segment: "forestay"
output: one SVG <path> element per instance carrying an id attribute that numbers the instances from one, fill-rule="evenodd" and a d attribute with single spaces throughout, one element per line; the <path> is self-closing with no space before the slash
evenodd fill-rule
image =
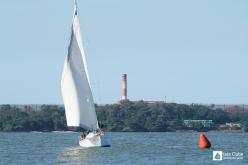
<path id="1" fill-rule="evenodd" d="M 72 30 L 69 48 L 68 50 L 68 54 L 65 60 L 63 73 L 62 74 L 61 85 L 62 91 L 62 95 L 64 103 L 66 115 L 67 122 L 67 126 L 79 126 L 87 130 L 94 130 L 98 128 L 98 123 L 95 110 L 94 103 L 90 86 L 87 67 L 83 45 L 80 29 L 79 19 L 77 13 L 77 7 L 75 3 L 75 8 L 73 17 Z"/>

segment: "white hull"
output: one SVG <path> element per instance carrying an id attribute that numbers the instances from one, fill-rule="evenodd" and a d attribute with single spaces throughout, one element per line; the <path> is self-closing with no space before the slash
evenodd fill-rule
<path id="1" fill-rule="evenodd" d="M 92 133 L 92 132 L 88 134 L 85 139 L 81 139 L 79 140 L 79 144 L 80 146 L 85 148 L 96 147 L 110 147 L 111 144 L 110 137 L 107 135 L 106 134 L 102 135 L 94 133 Z"/>

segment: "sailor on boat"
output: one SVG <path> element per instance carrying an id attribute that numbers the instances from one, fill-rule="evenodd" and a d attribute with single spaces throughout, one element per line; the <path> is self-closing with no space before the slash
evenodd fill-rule
<path id="1" fill-rule="evenodd" d="M 87 136 L 86 132 L 80 132 L 80 140 L 86 139 L 84 138 Z"/>
<path id="2" fill-rule="evenodd" d="M 94 133 L 95 134 L 99 136 L 104 136 L 104 128 L 103 130 L 104 125 L 99 123 L 98 122 L 99 129 L 97 129 L 93 131 Z M 80 134 L 80 140 L 84 140 L 89 133 L 89 131 L 81 131 Z"/>

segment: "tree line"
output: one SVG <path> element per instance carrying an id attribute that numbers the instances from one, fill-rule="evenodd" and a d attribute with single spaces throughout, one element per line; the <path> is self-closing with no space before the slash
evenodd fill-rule
<path id="1" fill-rule="evenodd" d="M 226 112 L 221 109 L 213 110 L 211 107 L 194 104 L 190 105 L 170 103 L 160 103 L 148 104 L 143 101 L 134 102 L 128 101 L 123 101 L 118 104 L 114 104 L 101 106 L 96 105 L 96 110 L 99 122 L 101 122 L 104 126 L 105 131 L 119 132 L 147 132 L 145 131 L 154 132 L 160 132 L 182 130 L 201 130 L 202 126 L 198 124 L 191 128 L 187 128 L 183 123 L 183 120 L 213 120 L 215 126 L 209 129 L 218 130 L 218 125 L 232 122 L 241 123 L 243 131 L 248 131 L 248 112 Z M 0 131 L 66 131 L 70 130 L 78 132 L 79 128 L 68 128 L 66 125 L 66 120 L 64 108 L 54 105 L 42 105 L 41 110 L 37 111 L 30 109 L 24 112 L 16 106 L 4 105 L 0 109 Z"/>

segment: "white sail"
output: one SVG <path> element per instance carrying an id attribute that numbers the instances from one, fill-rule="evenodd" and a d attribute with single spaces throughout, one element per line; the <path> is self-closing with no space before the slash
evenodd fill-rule
<path id="1" fill-rule="evenodd" d="M 77 7 L 75 2 L 75 9 L 73 17 L 71 37 L 70 43 L 67 56 L 65 60 L 63 73 L 62 74 L 61 85 L 62 95 L 64 102 L 65 109 L 67 122 L 67 126 L 79 126 L 87 130 L 94 130 L 98 128 L 98 123 L 96 114 L 94 104 L 93 98 L 90 86 L 88 73 L 83 44 L 81 36 L 79 20 L 77 13 Z"/>

